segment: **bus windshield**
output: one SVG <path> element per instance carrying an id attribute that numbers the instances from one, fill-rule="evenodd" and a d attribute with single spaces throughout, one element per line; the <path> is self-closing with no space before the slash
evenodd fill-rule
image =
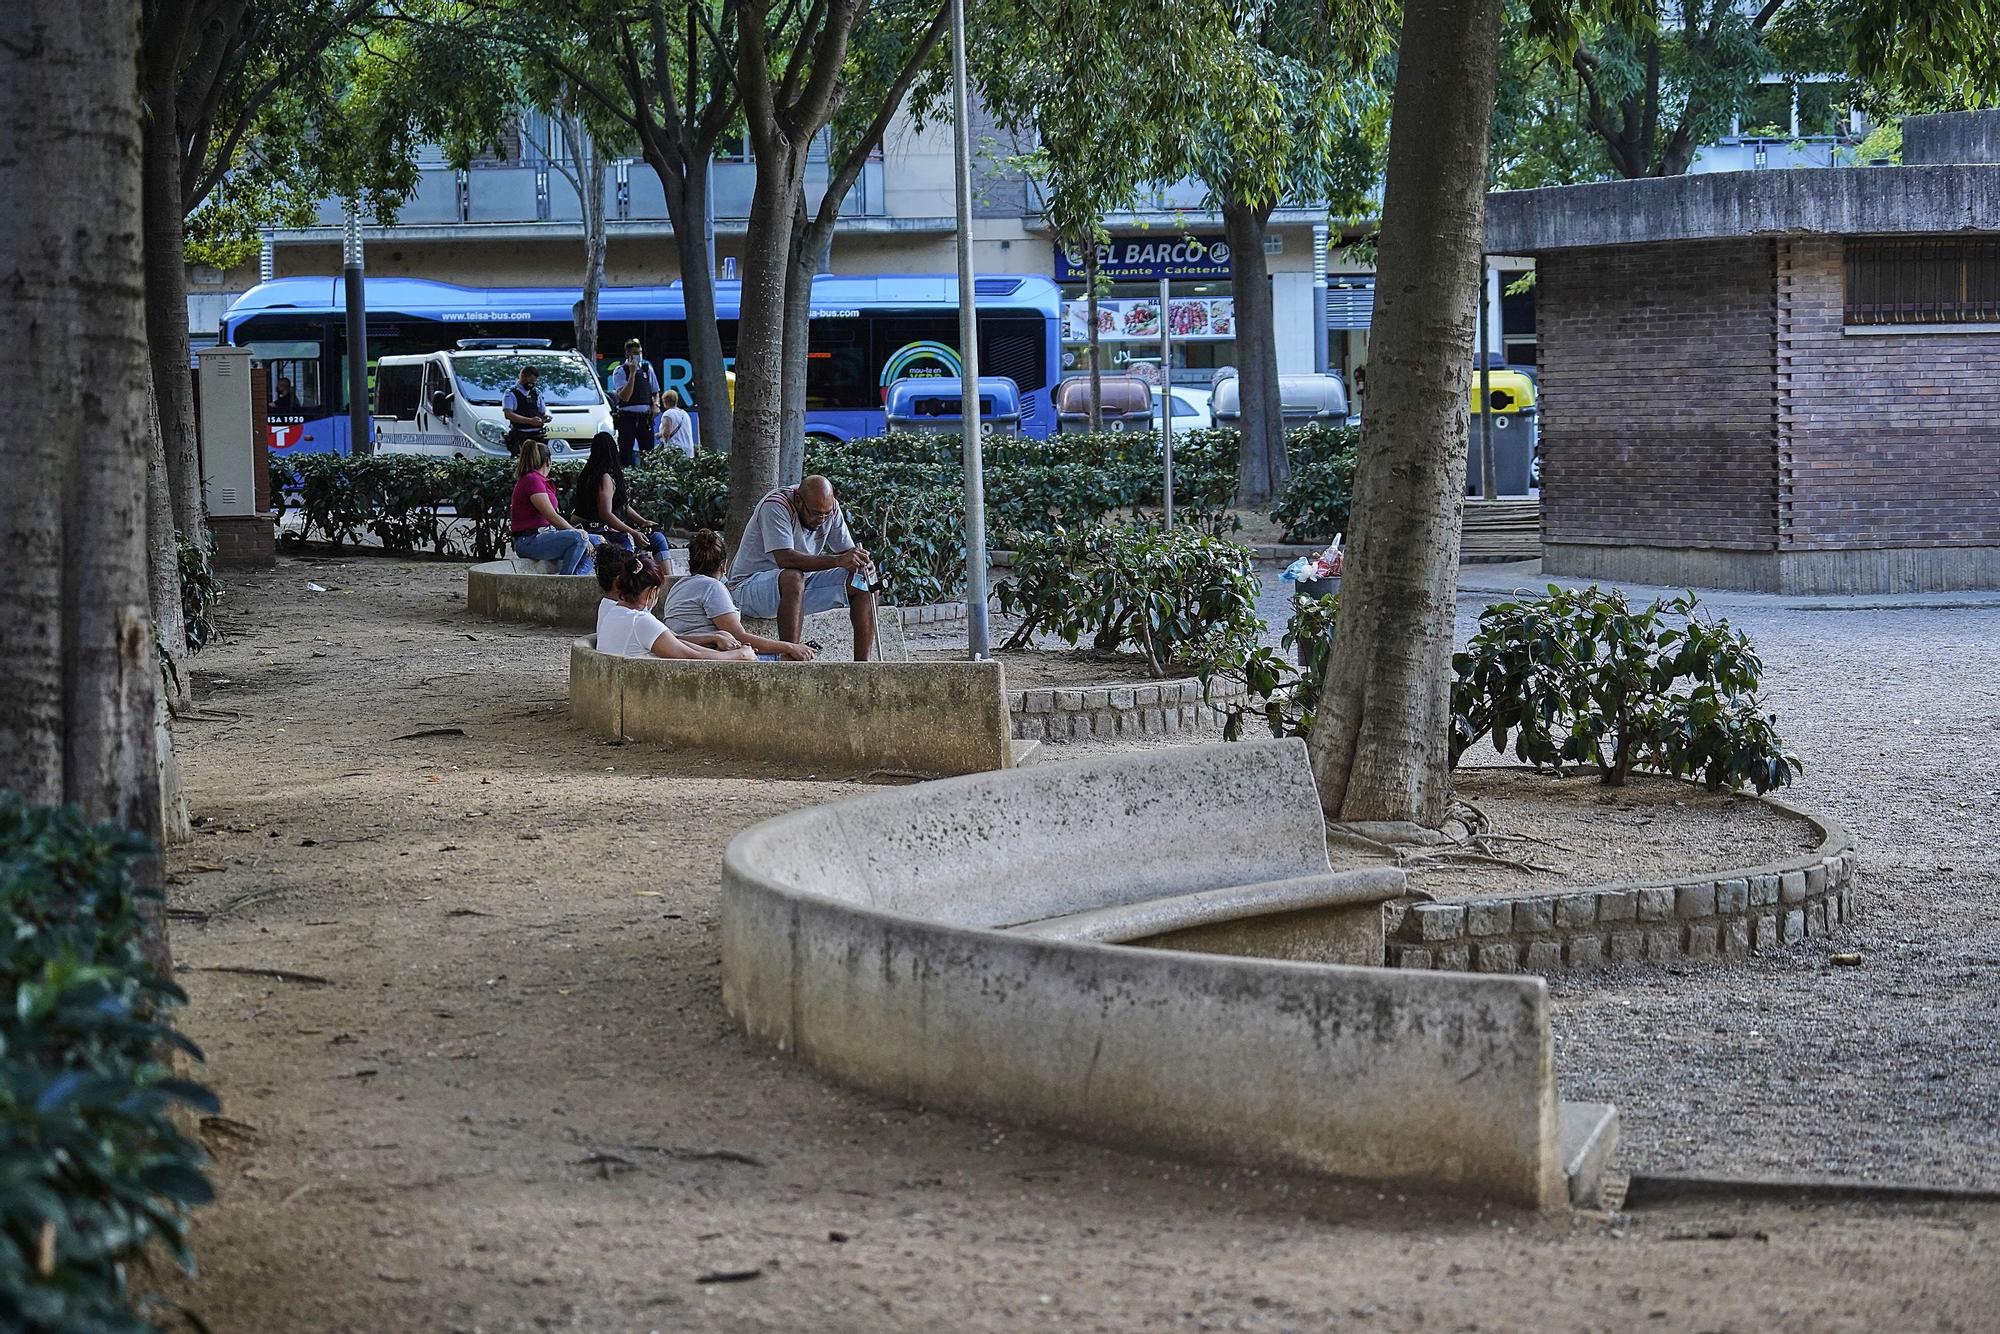
<path id="1" fill-rule="evenodd" d="M 533 366 L 538 371 L 538 386 L 548 405 L 585 406 L 605 402 L 593 372 L 581 358 L 554 354 L 504 353 L 453 356 L 452 363 L 467 402 L 476 405 L 499 405 L 507 388 L 516 382 L 523 365 Z"/>

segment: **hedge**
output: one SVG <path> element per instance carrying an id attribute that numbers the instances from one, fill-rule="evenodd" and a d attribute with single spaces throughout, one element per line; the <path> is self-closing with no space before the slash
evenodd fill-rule
<path id="1" fill-rule="evenodd" d="M 39 1331 L 141 1331 L 153 1329 L 151 1306 L 134 1302 L 130 1268 L 156 1244 L 192 1273 L 187 1230 L 189 1210 L 212 1199 L 201 1149 L 178 1131 L 171 1114 L 176 1103 L 213 1113 L 219 1107 L 209 1089 L 174 1077 L 166 1061 L 173 1048 L 200 1059 L 200 1052 L 163 1022 L 166 1011 L 186 1001 L 178 987 L 152 973 L 141 954 L 141 920 L 130 868 L 150 851 L 144 841 L 112 825 L 88 824 L 74 807 L 31 806 L 14 793 L 0 793 L 0 1308 L 19 1322 L 5 1327 Z"/>

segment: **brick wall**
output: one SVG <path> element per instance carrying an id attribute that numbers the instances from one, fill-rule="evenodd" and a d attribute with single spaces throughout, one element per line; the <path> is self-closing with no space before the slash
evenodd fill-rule
<path id="1" fill-rule="evenodd" d="M 1543 461 L 1542 525 L 1545 542 L 1771 551 L 1777 545 L 1776 286 L 1772 242 L 1748 240 L 1563 252 L 1543 256 L 1538 265 Z"/>
<path id="2" fill-rule="evenodd" d="M 1843 242 L 1836 238 L 1800 238 L 1777 246 L 1780 457 L 1779 494 L 1781 547 L 1800 551 L 1890 547 L 2000 546 L 2000 333 L 1848 334 L 1843 333 Z"/>

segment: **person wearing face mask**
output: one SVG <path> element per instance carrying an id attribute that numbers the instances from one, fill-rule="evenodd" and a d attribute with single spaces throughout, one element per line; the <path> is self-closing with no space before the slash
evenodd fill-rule
<path id="1" fill-rule="evenodd" d="M 800 644 L 805 615 L 846 606 L 852 623 L 856 662 L 870 659 L 874 646 L 877 575 L 869 552 L 857 545 L 845 521 L 831 481 L 815 474 L 795 486 L 777 488 L 763 497 L 747 523 L 726 583 L 743 615 L 778 621 L 780 640 Z"/>
<path id="2" fill-rule="evenodd" d="M 622 465 L 631 466 L 655 444 L 655 411 L 660 389 L 656 375 L 644 357 L 641 341 L 634 337 L 626 342 L 624 361 L 611 373 L 610 388 L 617 430 L 617 439 Z"/>

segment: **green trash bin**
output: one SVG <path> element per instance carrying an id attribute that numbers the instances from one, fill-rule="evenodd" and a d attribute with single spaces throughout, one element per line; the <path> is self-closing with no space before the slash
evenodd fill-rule
<path id="1" fill-rule="evenodd" d="M 1295 586 L 1295 601 L 1338 593 L 1341 581 L 1340 575 L 1321 579 L 1299 580 Z M 1297 662 L 1302 667 L 1309 665 L 1312 644 L 1302 641 L 1294 647 Z"/>

